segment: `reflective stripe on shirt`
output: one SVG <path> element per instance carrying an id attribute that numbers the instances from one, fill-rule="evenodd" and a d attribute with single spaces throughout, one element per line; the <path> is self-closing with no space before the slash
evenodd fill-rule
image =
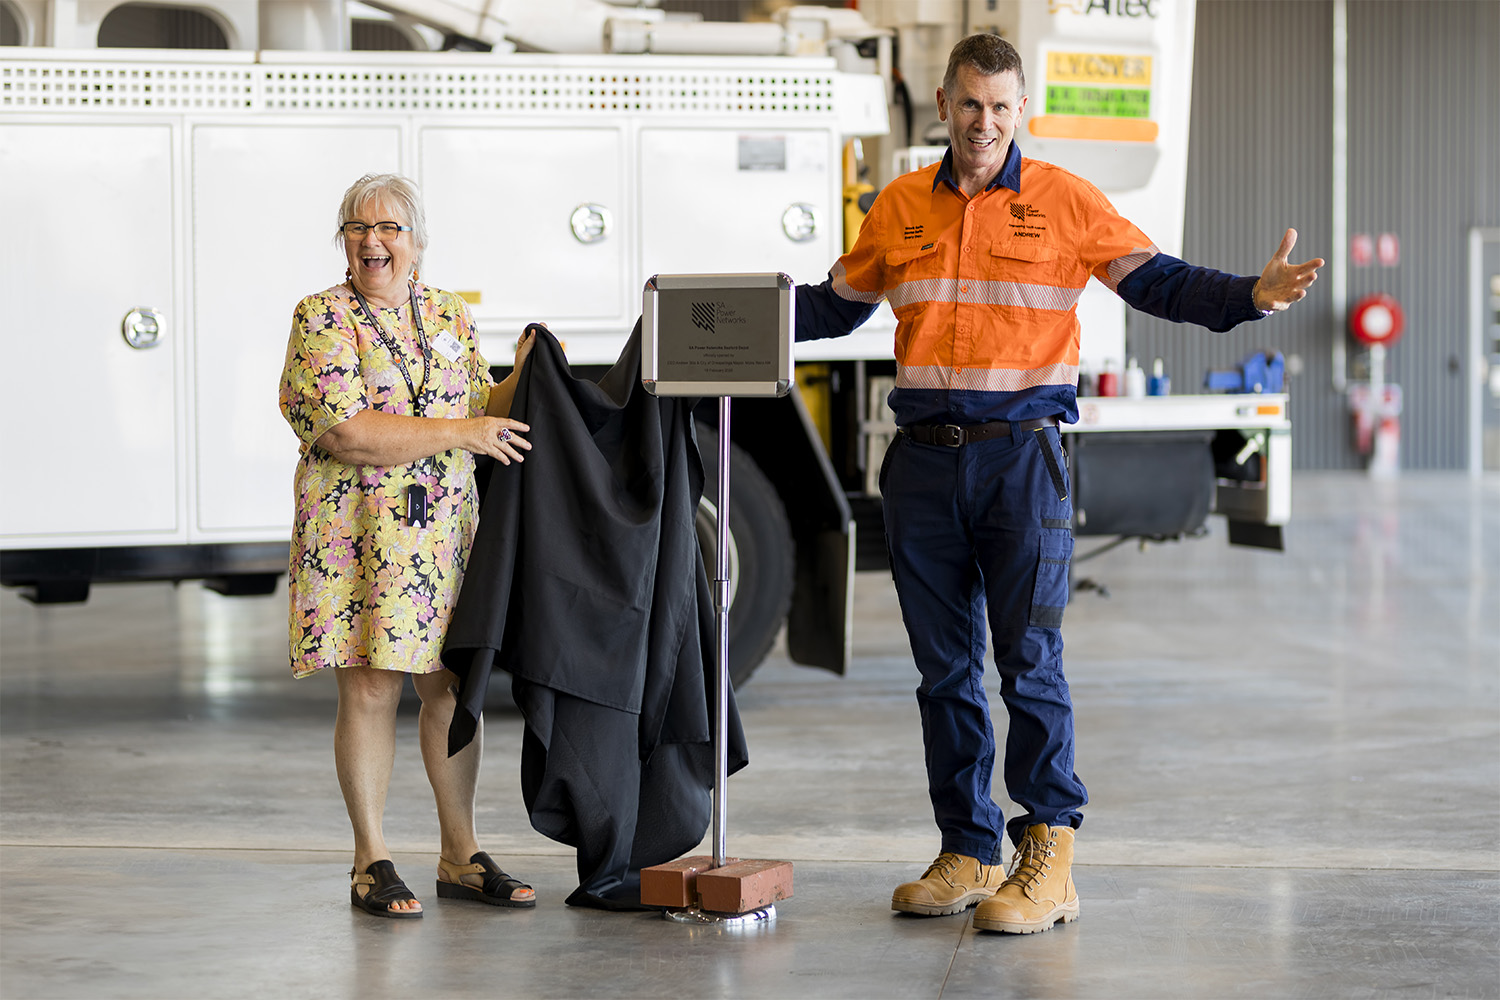
<path id="1" fill-rule="evenodd" d="M 972 368 L 962 369 L 938 365 L 920 366 L 898 364 L 896 382 L 897 388 L 961 390 L 995 392 L 1016 392 L 1046 386 L 1076 386 L 1078 375 L 1078 365 L 1057 364 L 1035 369 Z"/>

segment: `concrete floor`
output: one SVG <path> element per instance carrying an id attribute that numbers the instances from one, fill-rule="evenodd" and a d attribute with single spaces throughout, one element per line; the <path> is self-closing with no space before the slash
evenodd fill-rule
<path id="1" fill-rule="evenodd" d="M 1217 519 L 1210 538 L 1140 550 L 1128 545 L 1076 567 L 1110 592 L 1079 592 L 1067 614 L 1068 669 L 1080 723 L 1079 771 L 1092 792 L 1077 847 L 1082 919 L 1037 936 L 977 934 L 965 916 L 912 918 L 887 909 L 891 887 L 918 874 L 938 845 L 925 798 L 911 666 L 888 578 L 866 573 L 858 580 L 855 666 L 843 680 L 771 658 L 741 695 L 753 763 L 730 783 L 730 853 L 794 861 L 797 891 L 772 925 L 744 933 L 679 926 L 646 914 L 603 914 L 560 904 L 576 883 L 570 852 L 529 830 L 516 775 L 522 720 L 511 710 L 489 712 L 479 827 L 485 848 L 538 889 L 535 911 L 506 911 L 434 898 L 435 816 L 415 745 L 415 711 L 406 712 L 386 823 L 398 868 L 429 905 L 424 921 L 378 921 L 348 907 L 349 834 L 331 763 L 332 677 L 292 682 L 284 664 L 284 597 L 226 599 L 190 584 L 99 587 L 87 606 L 36 608 L 5 592 L 0 608 L 0 997 L 437 997 L 1500 997 L 1500 479 L 1410 475 L 1393 484 L 1351 475 L 1299 475 L 1285 555 L 1229 548 Z"/>

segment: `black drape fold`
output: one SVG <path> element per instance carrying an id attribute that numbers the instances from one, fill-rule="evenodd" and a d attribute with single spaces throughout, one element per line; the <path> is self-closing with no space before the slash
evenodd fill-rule
<path id="1" fill-rule="evenodd" d="M 450 755 L 473 740 L 492 673 L 503 669 L 513 677 L 513 694 L 527 721 L 521 763 L 522 795 L 536 831 L 577 849 L 580 884 L 568 903 L 616 910 L 639 907 L 639 868 L 674 859 L 699 844 L 710 822 L 714 769 L 711 738 L 716 681 L 712 600 L 698 546 L 694 519 L 705 479 L 692 428 L 691 400 L 653 397 L 640 385 L 640 322 L 617 361 L 598 383 L 574 376 L 555 337 L 541 331 L 518 384 L 511 415 L 532 427 L 525 436 L 534 446 L 523 463 L 493 466 L 462 589 L 448 631 L 442 662 L 460 678 L 459 702 L 449 732 Z M 731 689 L 728 753 L 731 773 L 746 765 L 747 753 Z"/>

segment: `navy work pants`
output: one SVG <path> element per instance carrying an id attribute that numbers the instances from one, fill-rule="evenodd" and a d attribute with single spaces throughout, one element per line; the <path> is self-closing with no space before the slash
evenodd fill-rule
<path id="1" fill-rule="evenodd" d="M 953 447 L 919 443 L 898 434 L 880 471 L 886 526 L 896 590 L 921 683 L 916 693 L 922 720 L 930 795 L 944 850 L 992 864 L 1002 861 L 1002 813 L 990 794 L 996 744 L 984 687 L 986 607 L 1009 725 L 1003 771 L 1007 793 L 1024 811 L 1009 823 L 1010 839 L 1017 844 L 1030 824 L 1078 827 L 1088 793 L 1074 772 L 1073 713 L 1062 661 L 1061 617 L 1068 598 L 1072 509 L 1057 428 L 1012 429 L 1012 435 Z"/>

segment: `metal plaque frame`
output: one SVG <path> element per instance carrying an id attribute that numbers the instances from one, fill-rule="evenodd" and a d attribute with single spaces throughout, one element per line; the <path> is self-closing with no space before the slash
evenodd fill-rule
<path id="1" fill-rule="evenodd" d="M 755 273 L 654 275 L 646 283 L 643 295 L 642 334 L 642 382 L 647 391 L 659 396 L 722 397 L 783 397 L 794 382 L 792 351 L 795 299 L 792 279 L 782 272 Z"/>

